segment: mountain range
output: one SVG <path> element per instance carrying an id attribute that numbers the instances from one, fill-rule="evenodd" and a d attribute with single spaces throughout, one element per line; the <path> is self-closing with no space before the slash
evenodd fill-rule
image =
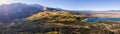
<path id="1" fill-rule="evenodd" d="M 29 4 L 18 3 L 14 3 L 12 4 L 8 4 L 0 5 L 0 22 L 5 22 L 5 23 L 13 21 L 16 19 L 20 19 L 25 18 L 32 15 L 37 13 L 43 11 L 43 6 L 41 5 L 35 4 L 27 5 Z M 47 10 L 51 11 L 55 10 L 59 11 L 64 9 L 54 8 L 47 7 Z"/>
<path id="2" fill-rule="evenodd" d="M 0 5 L 0 22 L 6 23 L 11 22 L 17 19 L 22 19 L 28 17 L 32 15 L 43 11 L 43 8 L 44 6 L 37 4 L 31 4 L 17 3 L 14 3 L 10 4 L 6 4 Z M 111 12 L 119 12 L 120 10 L 115 10 L 103 11 L 99 11 L 85 10 L 68 10 L 59 8 L 55 8 L 47 7 L 47 10 L 50 11 L 56 10 L 57 11 L 64 11 L 62 10 L 74 13 L 83 13 L 87 15 L 90 15 L 92 13 L 98 13 Z"/>
<path id="3" fill-rule="evenodd" d="M 46 12 L 48 13 L 43 12 L 43 7 L 42 5 L 34 4 L 29 4 L 31 5 L 20 3 L 14 3 L 12 4 L 8 4 L 0 5 L 0 22 L 3 22 L 1 23 L 0 24 L 0 33 L 3 34 L 60 34 L 58 33 L 63 34 L 119 34 L 120 30 L 120 23 L 116 22 L 109 21 L 105 21 L 89 22 L 91 23 L 84 21 L 87 19 L 92 18 L 96 18 L 92 16 L 96 16 L 94 15 L 99 16 L 102 14 L 102 16 L 105 15 L 105 16 L 108 15 L 106 16 L 110 15 L 111 18 L 112 15 L 116 17 L 117 15 L 118 17 L 119 12 L 118 14 L 119 11 L 114 10 L 117 12 L 111 11 L 100 11 L 96 12 L 98 11 L 84 10 L 79 11 L 77 10 L 67 10 L 58 8 L 54 8 L 48 7 L 47 8 L 48 11 L 52 11 L 50 12 Z M 54 11 L 55 10 L 57 11 Z M 86 17 L 87 16 L 89 17 Z M 7 24 L 4 24 L 5 23 Z"/>

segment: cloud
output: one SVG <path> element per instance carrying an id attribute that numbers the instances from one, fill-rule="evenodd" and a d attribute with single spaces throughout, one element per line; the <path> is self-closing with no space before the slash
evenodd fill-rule
<path id="1" fill-rule="evenodd" d="M 0 5 L 3 4 L 8 4 L 12 2 L 14 0 L 0 0 Z"/>

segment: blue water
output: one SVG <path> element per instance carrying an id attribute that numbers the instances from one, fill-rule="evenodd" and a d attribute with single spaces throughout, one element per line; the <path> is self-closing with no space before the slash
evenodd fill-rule
<path id="1" fill-rule="evenodd" d="M 87 22 L 91 22 L 102 21 L 106 21 L 110 20 L 108 21 L 120 22 L 120 18 L 91 18 L 85 21 Z"/>

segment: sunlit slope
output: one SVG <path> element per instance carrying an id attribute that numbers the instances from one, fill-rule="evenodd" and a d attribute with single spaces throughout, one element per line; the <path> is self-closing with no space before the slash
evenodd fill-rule
<path id="1" fill-rule="evenodd" d="M 2 25 L 1 29 L 2 28 L 0 31 L 1 32 L 6 32 L 4 33 L 9 32 L 11 33 L 12 30 L 12 33 L 27 33 L 25 32 L 30 33 L 44 33 L 55 32 L 53 31 L 58 32 L 64 34 L 71 34 L 68 32 L 75 33 L 87 34 L 90 33 L 96 33 L 97 31 L 97 34 L 104 34 L 108 33 L 106 34 L 117 32 L 115 33 L 119 32 L 119 27 L 120 29 L 119 25 L 120 27 L 119 23 L 115 23 L 110 21 L 99 21 L 95 23 L 91 23 L 83 22 L 83 19 L 84 21 L 87 17 L 84 16 L 84 14 L 80 14 L 67 12 L 58 12 L 54 11 L 56 12 L 52 11 L 54 12 L 45 12 L 47 13 L 43 12 L 40 12 L 29 17 L 24 19 L 21 21 L 20 20 L 14 24 L 12 23 L 7 25 L 3 27 Z"/>
<path id="2" fill-rule="evenodd" d="M 27 5 L 29 4 L 19 3 L 11 3 L 13 4 L 8 4 L 0 5 L 0 22 L 4 23 L 8 23 L 12 22 L 17 19 L 21 19 L 26 18 L 30 16 L 39 12 L 43 11 L 43 6 L 38 4 L 31 4 Z M 54 8 L 50 7 L 47 7 L 46 6 L 47 10 L 51 11 L 55 10 L 58 11 L 65 10 L 63 9 Z"/>
<path id="3" fill-rule="evenodd" d="M 37 14 L 35 14 L 25 19 L 27 21 L 42 20 L 40 19 L 42 19 L 46 21 L 47 22 L 69 22 L 76 21 L 80 21 L 86 18 L 83 18 L 84 15 L 81 14 L 77 14 L 68 12 L 50 12 L 44 13 L 46 12 L 41 12 Z"/>

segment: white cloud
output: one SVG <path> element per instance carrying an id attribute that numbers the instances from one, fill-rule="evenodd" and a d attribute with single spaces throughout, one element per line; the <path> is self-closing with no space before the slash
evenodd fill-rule
<path id="1" fill-rule="evenodd" d="M 0 0 L 0 5 L 3 4 L 9 4 L 14 0 Z"/>

